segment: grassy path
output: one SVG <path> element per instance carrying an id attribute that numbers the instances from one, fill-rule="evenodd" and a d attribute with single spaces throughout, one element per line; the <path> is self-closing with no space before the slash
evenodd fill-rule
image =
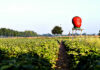
<path id="1" fill-rule="evenodd" d="M 69 65 L 68 67 L 69 63 L 69 59 L 66 53 L 65 46 L 64 48 L 63 42 L 61 42 L 59 50 L 58 59 L 56 62 L 56 70 L 69 70 Z"/>

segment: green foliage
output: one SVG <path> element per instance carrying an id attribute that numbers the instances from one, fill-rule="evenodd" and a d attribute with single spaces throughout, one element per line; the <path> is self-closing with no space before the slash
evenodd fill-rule
<path id="1" fill-rule="evenodd" d="M 57 26 L 55 26 L 52 30 L 52 34 L 62 34 L 63 31 L 61 27 Z"/>
<path id="2" fill-rule="evenodd" d="M 64 44 L 66 47 L 67 54 L 70 56 L 71 61 L 70 66 L 71 70 L 100 70 L 100 44 L 99 47 L 98 48 L 97 42 L 99 42 L 100 43 L 100 40 L 94 40 L 93 42 L 93 38 L 91 41 L 91 39 L 87 40 L 81 40 L 83 39 L 79 40 L 75 40 L 71 41 L 66 40 L 68 41 L 64 41 Z"/>
<path id="3" fill-rule="evenodd" d="M 29 36 L 33 37 L 31 36 L 37 36 L 37 33 L 36 33 L 32 31 L 25 31 L 24 33 L 26 37 L 31 37 Z"/>
<path id="4" fill-rule="evenodd" d="M 1 28 L 0 31 L 0 36 L 7 36 L 5 37 L 12 36 L 20 36 L 24 37 L 37 36 L 37 33 L 33 31 L 29 31 L 21 32 L 9 29 L 3 28 Z"/>
<path id="5" fill-rule="evenodd" d="M 98 35 L 100 36 L 100 29 Z"/>
<path id="6" fill-rule="evenodd" d="M 58 53 L 59 47 L 58 47 L 59 45 L 57 41 L 53 39 L 43 39 L 45 40 L 39 39 L 29 39 L 25 38 L 27 39 L 0 39 L 0 70 L 50 70 L 54 68 L 52 67 L 54 67 L 56 63 L 55 61 L 58 57 Z"/>

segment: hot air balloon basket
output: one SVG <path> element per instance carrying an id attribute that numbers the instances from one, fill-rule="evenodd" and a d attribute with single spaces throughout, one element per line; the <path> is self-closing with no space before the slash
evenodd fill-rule
<path id="1" fill-rule="evenodd" d="M 84 30 L 79 27 L 75 27 L 71 29 L 74 30 Z"/>
<path id="2" fill-rule="evenodd" d="M 74 29 L 82 29 L 79 27 L 74 27 Z"/>

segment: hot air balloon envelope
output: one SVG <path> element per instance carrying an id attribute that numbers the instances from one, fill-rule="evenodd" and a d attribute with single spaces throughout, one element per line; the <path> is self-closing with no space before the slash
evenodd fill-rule
<path id="1" fill-rule="evenodd" d="M 74 26 L 74 28 L 80 28 L 82 24 L 80 23 L 82 23 L 82 19 L 78 16 L 74 16 L 76 17 L 73 17 L 72 22 Z"/>

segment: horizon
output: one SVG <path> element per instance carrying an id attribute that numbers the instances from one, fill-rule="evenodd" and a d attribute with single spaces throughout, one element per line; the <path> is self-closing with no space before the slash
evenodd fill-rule
<path id="1" fill-rule="evenodd" d="M 33 30 L 30 30 L 20 31 L 8 28 L 6 28 L 4 29 L 8 29 L 20 32 L 31 31 Z M 38 34 L 39 35 L 45 35 L 46 34 L 46 35 L 50 34 L 51 35 L 55 35 L 51 33 L 39 34 L 37 32 L 33 31 L 34 32 Z M 97 34 L 93 33 L 88 34 L 90 33 L 88 33 L 84 33 L 87 35 L 98 35 L 98 32 Z M 76 34 L 81 34 L 79 33 L 73 33 Z M 64 35 L 69 35 L 67 34 L 61 34 Z M 2 29 L 1 27 L 0 29 Z M 83 32 L 82 34 L 84 34 Z M 71 34 L 72 34 L 72 33 L 71 32 Z"/>
<path id="2" fill-rule="evenodd" d="M 100 23 L 99 18 L 100 20 L 100 13 L 99 15 L 100 9 L 100 1 L 96 0 L 86 0 L 82 1 L 78 0 L 49 0 L 51 1 L 45 0 L 28 0 L 29 1 L 25 0 L 2 0 L 4 1 L 0 1 L 0 28 L 7 28 L 19 31 L 31 30 L 35 32 L 37 32 L 37 34 L 45 34 L 50 33 L 51 35 L 51 30 L 56 26 L 61 26 L 64 32 L 63 33 L 63 34 L 67 34 L 72 31 L 73 24 L 72 23 L 72 19 L 74 16 L 78 16 L 82 18 L 82 27 L 80 28 L 86 29 L 81 33 L 92 34 L 98 34 L 100 29 Z"/>

